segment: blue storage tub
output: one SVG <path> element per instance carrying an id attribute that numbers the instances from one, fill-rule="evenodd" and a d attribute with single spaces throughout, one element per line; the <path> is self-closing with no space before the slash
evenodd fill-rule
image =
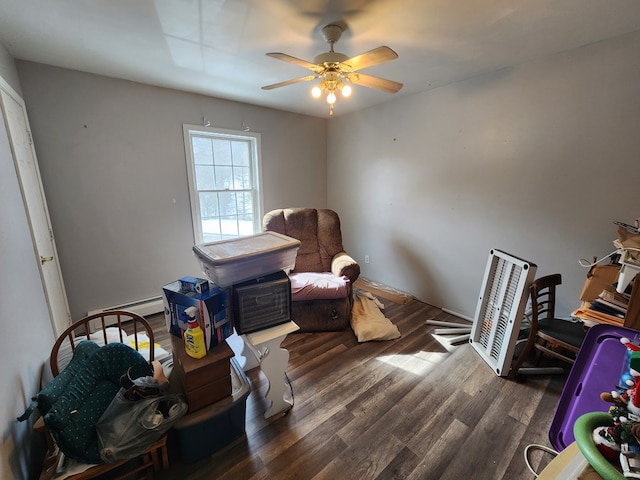
<path id="1" fill-rule="evenodd" d="M 599 396 L 603 392 L 611 392 L 619 384 L 621 376 L 628 369 L 627 360 L 627 347 L 619 341 L 624 337 L 634 341 L 640 338 L 640 332 L 628 328 L 605 324 L 598 324 L 589 329 L 563 389 L 549 432 L 549 440 L 554 449 L 561 451 L 574 442 L 574 425 L 577 419 L 586 413 L 595 412 L 607 412 L 612 404 L 602 401 Z"/>
<path id="2" fill-rule="evenodd" d="M 173 433 L 183 462 L 191 463 L 210 455 L 245 434 L 246 400 L 251 390 L 249 380 L 239 365 L 235 358 L 230 358 L 231 367 L 232 395 L 193 413 L 184 416 L 173 426 Z"/>

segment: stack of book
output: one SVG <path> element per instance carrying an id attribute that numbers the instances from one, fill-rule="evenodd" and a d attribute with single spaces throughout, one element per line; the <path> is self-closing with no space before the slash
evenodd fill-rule
<path id="1" fill-rule="evenodd" d="M 613 291 L 603 290 L 595 300 L 591 302 L 590 308 L 597 311 L 620 318 L 624 321 L 627 311 L 630 299 L 630 295 Z"/>
<path id="2" fill-rule="evenodd" d="M 581 307 L 574 312 L 572 315 L 587 321 L 617 325 L 624 325 L 630 299 L 630 295 L 626 293 L 619 293 L 614 290 L 604 289 L 595 299 L 590 302 L 584 302 Z"/>

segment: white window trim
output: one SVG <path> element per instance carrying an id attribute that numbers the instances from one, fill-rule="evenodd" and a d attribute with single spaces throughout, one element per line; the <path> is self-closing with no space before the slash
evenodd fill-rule
<path id="1" fill-rule="evenodd" d="M 261 137 L 259 133 L 187 124 L 183 124 L 183 133 L 188 182 L 194 239 L 195 244 L 204 242 L 203 236 L 200 212 L 200 204 L 196 187 L 194 163 L 191 144 L 191 133 L 195 131 L 199 134 L 208 133 L 218 138 L 231 138 L 241 140 L 248 140 L 252 145 L 251 152 L 252 156 L 251 160 L 255 178 L 254 199 L 254 214 L 253 225 L 254 233 L 259 233 L 262 228 L 263 206 L 262 180 Z"/>

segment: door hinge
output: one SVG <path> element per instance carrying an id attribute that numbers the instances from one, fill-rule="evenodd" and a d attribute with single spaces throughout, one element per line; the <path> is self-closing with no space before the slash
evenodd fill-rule
<path id="1" fill-rule="evenodd" d="M 33 144 L 32 136 L 30 131 L 28 130 L 26 131 L 29 141 L 29 145 L 32 146 Z"/>

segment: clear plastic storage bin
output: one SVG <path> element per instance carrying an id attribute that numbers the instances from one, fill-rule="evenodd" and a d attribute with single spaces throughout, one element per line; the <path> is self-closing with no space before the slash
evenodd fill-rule
<path id="1" fill-rule="evenodd" d="M 208 278 L 217 285 L 224 287 L 282 270 L 288 271 L 294 268 L 298 249 L 300 245 L 299 241 L 290 237 L 274 232 L 265 232 L 255 235 L 228 240 L 195 245 L 193 251 L 200 263 L 203 271 Z"/>

